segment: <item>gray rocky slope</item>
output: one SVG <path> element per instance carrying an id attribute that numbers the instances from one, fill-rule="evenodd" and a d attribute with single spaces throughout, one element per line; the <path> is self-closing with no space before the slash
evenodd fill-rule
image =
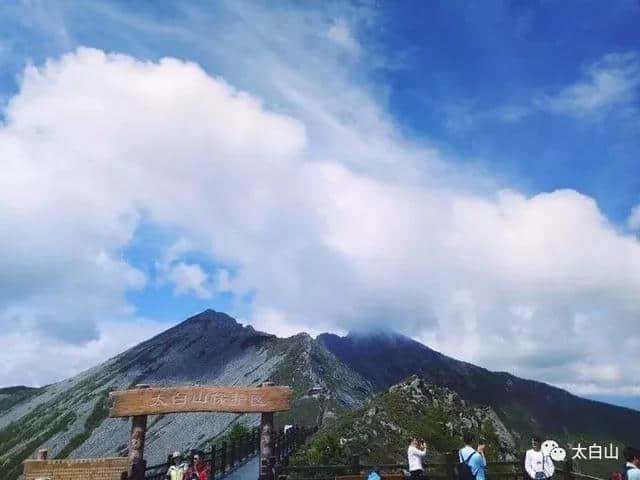
<path id="1" fill-rule="evenodd" d="M 241 325 L 225 314 L 207 310 L 95 367 L 67 380 L 38 389 L 16 387 L 0 390 L 0 466 L 9 480 L 15 479 L 22 469 L 21 462 L 38 448 L 48 448 L 51 456 L 78 458 L 125 454 L 130 426 L 129 420 L 107 418 L 108 391 L 129 388 L 139 383 L 161 386 L 200 384 L 253 385 L 266 381 L 292 386 L 294 393 L 293 409 L 275 416 L 278 423 L 318 424 L 331 417 L 341 422 L 375 392 L 381 392 L 415 374 L 431 388 L 445 388 L 467 403 L 486 410 L 496 435 L 496 450 L 508 454 L 512 440 L 522 449 L 531 433 L 550 434 L 559 442 L 596 441 L 601 444 L 632 441 L 640 428 L 640 412 L 579 398 L 563 390 L 538 382 L 522 379 L 503 372 L 494 372 L 444 356 L 417 342 L 397 334 L 352 334 L 343 337 L 324 333 L 315 340 L 303 333 L 287 338 L 279 338 Z M 152 464 L 163 460 L 168 452 L 204 446 L 235 422 L 256 425 L 259 416 L 213 413 L 189 413 L 150 417 L 145 457 Z M 447 409 L 440 419 L 438 408 L 416 416 L 402 408 L 397 418 L 419 423 L 426 418 L 425 434 L 438 435 L 428 427 L 436 420 L 446 426 Z M 391 389 L 384 399 L 397 398 Z"/>
<path id="2" fill-rule="evenodd" d="M 40 389 L 18 390 L 21 396 L 14 398 L 8 393 L 0 401 L 0 461 L 11 476 L 17 476 L 21 467 L 20 462 L 38 448 L 48 448 L 51 457 L 87 457 L 120 455 L 126 452 L 130 425 L 129 419 L 108 419 L 106 401 L 109 391 L 128 388 L 139 383 L 161 386 L 207 384 L 230 385 L 256 385 L 265 381 L 291 386 L 294 391 L 294 403 L 291 411 L 276 416 L 276 421 L 315 424 L 320 420 L 361 404 L 372 391 L 370 382 L 346 367 L 332 354 L 305 333 L 286 338 L 278 338 L 241 325 L 225 314 L 207 310 L 95 367 L 67 380 Z M 241 415 L 221 413 L 184 413 L 149 417 L 145 457 L 151 464 L 161 462 L 170 451 L 204 446 L 236 421 L 256 426 L 260 418 L 255 414 Z"/>

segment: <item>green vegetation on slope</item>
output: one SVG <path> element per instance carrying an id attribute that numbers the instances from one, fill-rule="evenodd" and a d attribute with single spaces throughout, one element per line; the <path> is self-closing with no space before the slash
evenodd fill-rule
<path id="1" fill-rule="evenodd" d="M 15 387 L 9 387 L 0 389 L 0 414 L 6 412 L 14 406 L 23 401 L 24 401 L 41 392 L 41 388 L 35 388 L 20 386 Z"/>
<path id="2" fill-rule="evenodd" d="M 486 441 L 488 459 L 512 458 L 514 453 L 511 448 L 513 441 L 509 434 L 502 430 L 499 422 L 487 407 L 469 406 L 452 391 L 428 384 L 416 377 L 412 378 L 374 397 L 361 408 L 344 413 L 332 424 L 322 429 L 296 457 L 295 462 L 301 464 L 313 464 L 318 463 L 337 464 L 348 463 L 352 455 L 359 455 L 367 463 L 388 463 L 405 462 L 407 444 L 413 436 L 426 439 L 429 450 L 429 458 L 442 460 L 442 454 L 460 447 L 462 430 L 470 429 Z"/>
<path id="3" fill-rule="evenodd" d="M 69 412 L 61 416 L 56 412 L 43 417 L 42 423 L 38 422 L 39 427 L 28 426 L 24 428 L 15 424 L 11 424 L 0 432 L 0 449 L 3 449 L 5 444 L 16 446 L 16 439 L 29 439 L 26 443 L 22 444 L 3 461 L 2 467 L 5 479 L 14 480 L 21 474 L 23 469 L 22 462 L 32 454 L 35 449 L 54 435 L 67 429 L 76 418 L 74 413 Z"/>
<path id="4" fill-rule="evenodd" d="M 95 429 L 108 417 L 108 391 L 104 391 L 101 395 L 90 414 L 85 421 L 84 427 L 84 431 L 74 436 L 70 441 L 58 454 L 56 458 L 60 459 L 67 458 L 71 452 L 84 443 L 91 435 L 94 429 Z"/>
<path id="5" fill-rule="evenodd" d="M 73 450 L 83 443 L 90 434 L 102 421 L 107 416 L 106 403 L 107 391 L 100 391 L 100 388 L 112 379 L 114 375 L 111 371 L 98 375 L 91 375 L 79 382 L 72 388 L 35 407 L 28 413 L 0 430 L 0 465 L 7 480 L 15 480 L 22 472 L 22 462 L 28 458 L 37 448 L 60 433 L 68 430 L 77 419 L 77 406 L 90 401 L 98 394 L 99 399 L 85 423 L 85 430 L 89 429 L 89 435 L 81 434 L 74 436 L 69 443 L 57 457 L 65 457 Z M 42 389 L 20 389 L 12 393 L 28 395 L 19 400 L 24 401 L 38 393 L 42 393 Z"/>

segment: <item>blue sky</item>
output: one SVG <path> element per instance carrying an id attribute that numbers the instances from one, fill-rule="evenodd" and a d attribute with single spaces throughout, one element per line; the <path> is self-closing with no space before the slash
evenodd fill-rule
<path id="1" fill-rule="evenodd" d="M 11 346 L 25 331 L 31 340 L 6 360 L 0 384 L 43 384 L 69 376 L 207 307 L 229 312 L 244 322 L 281 335 L 389 325 L 445 353 L 492 368 L 546 381 L 585 395 L 637 406 L 640 392 L 636 371 L 610 353 L 621 346 L 627 356 L 636 354 L 640 339 L 633 331 L 639 313 L 640 206 L 640 5 L 637 1 L 347 2 L 48 2 L 27 0 L 0 5 L 0 101 L 3 107 L 0 146 L 5 171 L 0 221 L 10 233 L 0 242 L 4 281 L 0 282 L 0 324 L 7 326 L 2 341 Z M 62 352 L 51 365 L 39 366 L 40 351 Z M 571 332 L 568 344 L 557 341 Z"/>
<path id="2" fill-rule="evenodd" d="M 410 16 L 404 7 L 393 13 L 385 43 L 392 49 L 414 48 L 407 69 L 390 72 L 382 77 L 392 90 L 390 104 L 394 114 L 411 135 L 422 136 L 425 132 L 452 147 L 464 157 L 484 162 L 490 170 L 503 172 L 529 191 L 549 190 L 562 187 L 575 188 L 596 198 L 604 211 L 619 222 L 626 220 L 630 208 L 638 202 L 639 181 L 637 176 L 624 174 L 638 165 L 638 130 L 615 120 L 615 116 L 577 119 L 544 112 L 533 112 L 518 121 L 505 121 L 498 116 L 482 115 L 501 107 L 528 108 L 535 97 L 557 92 L 583 78 L 585 66 L 613 51 L 636 51 L 639 40 L 637 30 L 638 2 L 605 4 L 600 2 L 489 2 L 481 6 L 459 2 L 426 2 L 414 4 Z"/>

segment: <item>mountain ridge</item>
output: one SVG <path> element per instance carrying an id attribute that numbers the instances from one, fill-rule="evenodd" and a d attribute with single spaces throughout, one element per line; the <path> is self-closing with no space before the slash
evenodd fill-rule
<path id="1" fill-rule="evenodd" d="M 389 342 L 381 342 L 382 337 L 360 338 L 356 341 L 348 335 L 343 337 L 333 334 L 325 334 L 317 336 L 317 340 L 344 362 L 365 377 L 370 378 L 379 391 L 403 380 L 413 374 L 417 374 L 430 383 L 449 388 L 465 399 L 477 404 L 491 406 L 506 423 L 526 437 L 532 434 L 555 434 L 558 441 L 572 438 L 571 432 L 578 432 L 590 435 L 605 434 L 625 442 L 634 442 L 634 432 L 640 431 L 640 412 L 634 410 L 580 397 L 557 387 L 535 380 L 523 379 L 506 372 L 494 372 L 482 367 L 448 357 L 406 336 L 397 335 Z M 402 355 L 393 355 L 398 347 L 402 350 Z M 385 370 L 379 367 L 386 360 Z"/>
<path id="2" fill-rule="evenodd" d="M 557 440 L 608 438 L 626 442 L 640 426 L 640 412 L 584 399 L 541 382 L 524 380 L 504 372 L 495 372 L 451 358 L 401 334 L 375 333 L 371 335 L 361 332 L 341 337 L 334 334 L 321 334 L 314 338 L 304 332 L 284 338 L 244 326 L 227 314 L 208 309 L 71 378 L 38 389 L 20 388 L 8 389 L 0 401 L 0 423 L 0 462 L 4 463 L 10 480 L 20 472 L 21 462 L 37 448 L 48 448 L 51 456 L 78 458 L 126 454 L 130 425 L 125 419 L 109 419 L 106 402 L 109 391 L 130 388 L 139 382 L 160 386 L 207 384 L 255 385 L 267 380 L 291 386 L 294 392 L 291 411 L 276 414 L 276 423 L 330 424 L 362 406 L 373 395 L 414 376 L 437 389 L 443 388 L 453 392 L 473 409 L 477 405 L 490 409 L 516 443 L 521 445 L 531 432 L 558 434 Z M 237 422 L 252 426 L 258 424 L 258 415 L 187 413 L 150 417 L 145 456 L 151 464 L 161 461 L 173 450 L 203 447 Z M 585 428 L 584 417 L 590 420 Z"/>

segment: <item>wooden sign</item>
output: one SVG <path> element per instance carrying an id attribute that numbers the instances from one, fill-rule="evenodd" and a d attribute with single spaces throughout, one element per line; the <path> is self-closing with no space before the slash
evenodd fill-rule
<path id="1" fill-rule="evenodd" d="M 279 386 L 246 387 L 200 386 L 159 388 L 143 388 L 111 392 L 109 396 L 109 417 L 120 417 L 185 412 L 218 412 L 251 413 L 285 411 L 289 409 L 292 392 L 289 387 Z"/>
<path id="2" fill-rule="evenodd" d="M 125 457 L 113 457 L 111 458 L 78 459 L 42 460 L 34 460 L 28 459 L 23 462 L 23 475 L 25 480 L 36 480 L 45 478 L 52 480 L 86 479 L 99 480 L 121 480 L 123 472 L 127 472 L 128 468 L 128 459 Z"/>

